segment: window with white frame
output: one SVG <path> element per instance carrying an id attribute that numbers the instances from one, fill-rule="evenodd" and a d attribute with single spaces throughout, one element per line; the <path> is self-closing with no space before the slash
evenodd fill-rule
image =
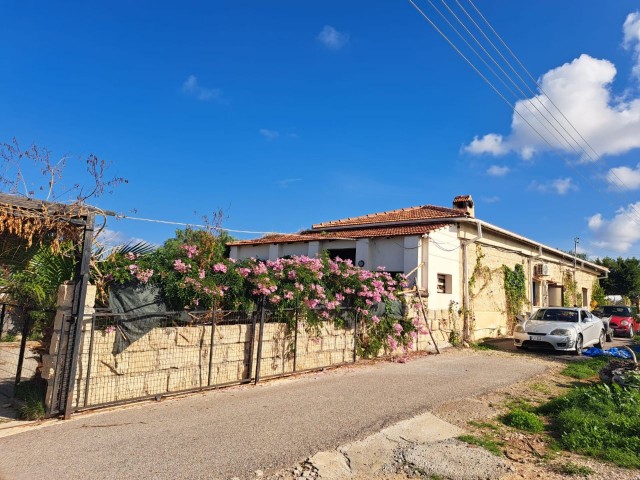
<path id="1" fill-rule="evenodd" d="M 452 275 L 448 274 L 443 274 L 439 273 L 437 276 L 437 293 L 452 294 Z"/>

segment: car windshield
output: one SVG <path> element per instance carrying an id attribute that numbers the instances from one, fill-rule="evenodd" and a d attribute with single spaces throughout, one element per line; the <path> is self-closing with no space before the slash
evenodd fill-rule
<path id="1" fill-rule="evenodd" d="M 539 309 L 530 319 L 537 320 L 547 321 L 570 322 L 578 322 L 578 313 L 576 310 L 564 309 Z"/>
<path id="2" fill-rule="evenodd" d="M 633 314 L 630 307 L 622 306 L 603 306 L 602 309 L 604 315 L 609 316 L 632 316 Z"/>

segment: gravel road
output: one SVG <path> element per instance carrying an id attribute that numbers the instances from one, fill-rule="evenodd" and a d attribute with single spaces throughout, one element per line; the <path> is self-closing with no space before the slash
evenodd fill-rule
<path id="1" fill-rule="evenodd" d="M 0 479 L 54 478 L 59 479 L 112 479 L 116 478 L 203 479 L 255 478 L 254 471 L 263 470 L 265 474 L 291 465 L 319 451 L 327 450 L 374 433 L 389 425 L 425 412 L 438 404 L 452 399 L 475 395 L 505 386 L 543 372 L 546 363 L 526 358 L 449 350 L 443 354 L 424 357 L 402 364 L 382 362 L 270 382 L 259 385 L 232 388 L 89 415 L 77 415 L 70 421 L 0 439 Z"/>

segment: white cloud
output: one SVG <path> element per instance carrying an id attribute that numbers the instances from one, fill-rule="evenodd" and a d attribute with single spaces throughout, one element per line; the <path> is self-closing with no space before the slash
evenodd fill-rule
<path id="1" fill-rule="evenodd" d="M 506 166 L 492 165 L 487 170 L 487 174 L 492 175 L 490 176 L 502 177 L 508 174 L 510 170 L 510 168 Z"/>
<path id="2" fill-rule="evenodd" d="M 496 156 L 503 155 L 509 152 L 509 148 L 505 145 L 503 136 L 498 134 L 488 134 L 479 139 L 476 135 L 472 142 L 463 148 L 465 152 L 476 154 L 488 153 Z"/>
<path id="3" fill-rule="evenodd" d="M 271 141 L 277 139 L 279 136 L 279 132 L 274 130 L 270 130 L 264 128 L 259 130 L 260 135 L 262 135 L 266 140 Z"/>
<path id="4" fill-rule="evenodd" d="M 325 25 L 321 31 L 317 36 L 317 40 L 321 42 L 326 48 L 333 50 L 338 50 L 345 46 L 349 41 L 350 38 L 348 33 L 343 33 L 338 31 L 333 27 L 329 25 Z"/>
<path id="5" fill-rule="evenodd" d="M 575 185 L 570 177 L 565 178 L 559 178 L 551 181 L 547 183 L 540 183 L 534 180 L 529 186 L 529 189 L 538 191 L 544 193 L 555 193 L 559 195 L 564 195 L 572 191 L 577 191 L 578 187 Z"/>
<path id="6" fill-rule="evenodd" d="M 606 176 L 606 180 L 610 183 L 611 187 L 615 187 L 616 189 L 627 190 L 635 190 L 640 188 L 640 164 L 638 164 L 635 169 L 625 166 L 611 168 Z"/>
<path id="7" fill-rule="evenodd" d="M 182 86 L 183 93 L 193 96 L 201 101 L 222 101 L 222 91 L 218 89 L 206 88 L 200 85 L 196 76 L 190 75 L 185 81 Z"/>
<path id="8" fill-rule="evenodd" d="M 640 240 L 640 228 L 638 225 L 638 212 L 640 212 L 640 201 L 618 210 L 613 218 L 609 220 L 603 218 L 599 212 L 588 219 L 588 227 L 593 233 L 595 238 L 594 245 L 600 248 L 621 253 L 627 252 L 634 244 Z"/>
<path id="9" fill-rule="evenodd" d="M 628 15 L 623 25 L 623 32 L 624 36 L 623 43 L 623 47 L 628 50 L 633 49 L 636 63 L 633 69 L 633 74 L 640 80 L 640 12 L 636 11 Z"/>
<path id="10" fill-rule="evenodd" d="M 615 65 L 606 59 L 596 59 L 585 53 L 572 61 L 549 71 L 542 76 L 540 83 L 543 89 L 571 123 L 600 155 L 618 155 L 640 147 L 640 95 L 616 97 L 612 95 L 611 85 L 617 73 Z M 547 96 L 540 92 L 530 99 L 517 101 L 512 117 L 511 132 L 506 135 L 491 133 L 480 137 L 476 136 L 470 144 L 464 147 L 464 151 L 475 154 L 502 155 L 513 151 L 528 160 L 537 152 L 553 150 L 579 156 L 582 161 L 592 161 L 596 156 L 580 139 L 571 126 L 557 111 Z M 636 64 L 633 72 L 640 78 L 640 12 L 629 14 L 624 25 L 624 45 L 629 49 L 633 49 Z M 571 140 L 567 131 L 590 152 L 591 159 Z M 528 125 L 527 121 L 547 139 L 548 144 Z M 555 129 L 542 118 L 542 114 L 549 118 Z M 556 120 L 552 119 L 549 112 L 553 112 Z M 560 133 L 568 140 L 562 140 Z"/>

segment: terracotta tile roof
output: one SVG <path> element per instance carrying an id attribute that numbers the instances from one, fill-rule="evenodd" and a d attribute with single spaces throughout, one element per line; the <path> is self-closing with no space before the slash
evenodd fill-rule
<path id="1" fill-rule="evenodd" d="M 456 196 L 453 201 L 454 203 L 466 201 L 473 201 L 471 195 L 458 195 L 460 196 Z"/>
<path id="2" fill-rule="evenodd" d="M 252 240 L 242 240 L 229 243 L 228 246 L 254 245 L 265 244 L 305 242 L 319 240 L 352 239 L 378 237 L 384 237 L 425 234 L 445 227 L 452 224 L 446 222 L 438 223 L 418 225 L 411 225 L 392 227 L 377 227 L 325 232 L 321 231 L 306 231 L 299 234 L 275 234 Z"/>
<path id="3" fill-rule="evenodd" d="M 430 205 L 424 205 L 378 213 L 326 222 L 312 225 L 312 230 L 321 230 L 326 228 L 354 226 L 358 225 L 382 223 L 417 221 L 428 219 L 443 218 L 443 219 L 455 217 L 464 216 L 465 212 L 462 210 Z"/>

